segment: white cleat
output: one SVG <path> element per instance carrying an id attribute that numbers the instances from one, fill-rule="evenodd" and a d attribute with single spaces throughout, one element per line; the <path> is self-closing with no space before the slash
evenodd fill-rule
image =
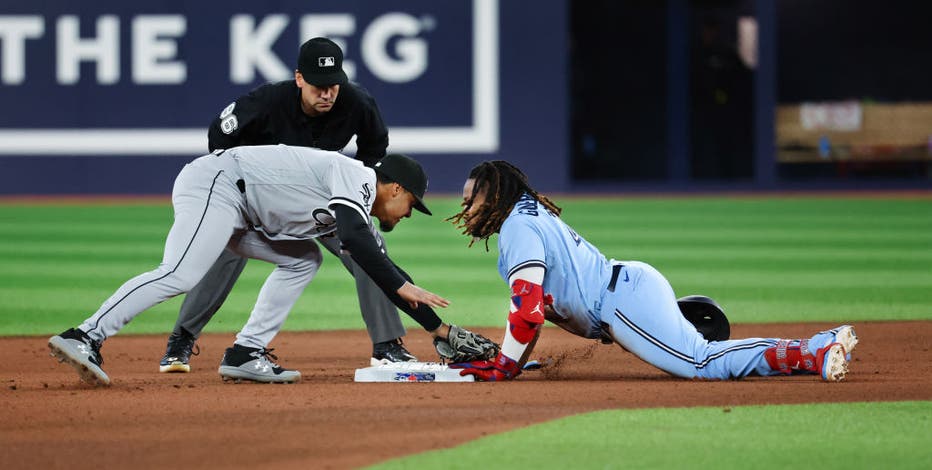
<path id="1" fill-rule="evenodd" d="M 847 362 L 851 360 L 851 353 L 855 348 L 859 341 L 854 329 L 852 325 L 843 325 L 827 331 L 823 333 L 833 333 L 835 338 L 833 342 L 840 343 L 844 348 Z"/>
<path id="2" fill-rule="evenodd" d="M 848 363 L 844 346 L 840 343 L 835 342 L 820 350 L 817 355 L 817 358 L 821 359 L 821 365 L 820 369 L 823 380 L 833 382 L 837 382 L 844 379 L 848 371 Z"/>

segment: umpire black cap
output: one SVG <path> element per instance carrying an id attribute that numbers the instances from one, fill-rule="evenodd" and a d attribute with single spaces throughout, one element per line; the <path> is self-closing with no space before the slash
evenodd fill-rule
<path id="1" fill-rule="evenodd" d="M 378 173 L 390 180 L 397 183 L 414 196 L 416 200 L 414 207 L 421 212 L 432 216 L 431 212 L 422 201 L 428 185 L 428 179 L 426 174 L 421 166 L 416 160 L 401 154 L 388 154 L 376 163 L 373 168 Z"/>
<path id="2" fill-rule="evenodd" d="M 339 46 L 329 39 L 320 37 L 307 40 L 301 47 L 298 59 L 298 70 L 302 75 L 305 82 L 315 86 L 328 86 L 337 84 L 341 85 L 346 83 L 348 79 L 342 68 L 343 53 Z"/>

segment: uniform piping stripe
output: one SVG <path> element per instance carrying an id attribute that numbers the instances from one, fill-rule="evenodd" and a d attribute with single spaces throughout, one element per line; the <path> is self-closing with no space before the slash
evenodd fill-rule
<path id="1" fill-rule="evenodd" d="M 710 356 L 700 363 L 696 364 L 697 368 L 703 368 L 713 360 L 717 359 L 731 352 L 742 350 L 751 349 L 763 346 L 771 347 L 775 345 L 777 341 L 766 340 L 757 341 L 757 342 L 738 345 L 731 347 Z"/>
<path id="2" fill-rule="evenodd" d="M 329 205 L 337 204 L 341 204 L 352 207 L 362 214 L 364 219 L 369 220 L 369 216 L 367 212 L 364 207 L 357 202 L 351 199 L 340 197 L 332 197 L 329 202 Z"/>
<path id="3" fill-rule="evenodd" d="M 618 318 L 636 333 L 651 343 L 675 357 L 691 364 L 696 365 L 695 360 L 690 356 L 682 353 L 668 346 L 637 326 L 633 322 L 623 315 L 620 311 L 616 309 L 615 312 L 616 317 Z"/>
<path id="4" fill-rule="evenodd" d="M 532 267 L 542 267 L 546 272 L 547 266 L 543 261 L 539 260 L 529 260 L 518 264 L 511 269 L 507 274 L 507 278 L 511 278 L 512 274 L 521 269 Z"/>
<path id="5" fill-rule="evenodd" d="M 614 314 L 618 318 L 636 333 L 651 343 L 675 357 L 693 365 L 698 369 L 704 368 L 713 360 L 717 359 L 731 352 L 765 346 L 772 346 L 777 342 L 770 340 L 763 340 L 752 343 L 736 345 L 714 354 L 710 356 L 701 362 L 696 362 L 694 358 L 688 355 L 678 351 L 660 341 L 636 325 L 629 319 L 616 309 Z"/>
<path id="6" fill-rule="evenodd" d="M 190 248 L 198 234 L 209 207 L 214 187 L 218 178 L 224 171 L 220 170 L 214 178 L 210 187 L 204 209 L 201 216 L 194 233 L 176 265 L 169 272 L 162 276 L 145 282 L 134 288 L 117 301 L 101 315 L 97 319 L 94 326 L 90 331 L 96 330 L 99 326 L 100 320 L 130 295 L 140 288 L 149 284 L 163 279 L 174 273 L 183 261 Z"/>
<path id="7" fill-rule="evenodd" d="M 354 206 L 358 210 L 365 212 L 365 208 L 356 201 L 348 198 L 340 197 L 333 197 L 330 199 L 330 203 L 341 203 Z"/>

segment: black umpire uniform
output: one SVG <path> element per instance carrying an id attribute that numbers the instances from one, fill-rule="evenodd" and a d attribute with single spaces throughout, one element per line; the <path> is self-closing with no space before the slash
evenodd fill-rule
<path id="1" fill-rule="evenodd" d="M 338 151 L 343 149 L 355 134 L 357 147 L 356 157 L 369 167 L 385 156 L 389 134 L 373 97 L 359 85 L 346 81 L 342 69 L 342 52 L 332 41 L 316 38 L 302 45 L 299 67 L 303 69 L 307 47 L 324 47 L 324 54 L 337 55 L 335 66 L 344 81 L 330 110 L 312 117 L 303 112 L 301 90 L 293 79 L 259 86 L 224 109 L 211 123 L 208 133 L 210 151 L 246 145 L 286 144 Z M 187 363 L 195 340 L 226 298 L 245 266 L 247 260 L 226 249 L 201 281 L 186 296 L 160 366 L 162 372 L 186 372 L 190 370 Z M 361 312 L 373 345 L 373 359 L 386 359 L 394 362 L 416 360 L 398 341 L 406 332 L 394 305 L 364 271 L 347 255 L 340 253 L 340 242 L 335 236 L 316 239 L 332 253 L 338 256 L 355 279 Z M 384 240 L 376 230 L 376 239 L 384 251 Z"/>
<path id="2" fill-rule="evenodd" d="M 292 79 L 260 86 L 237 100 L 211 123 L 208 133 L 208 144 L 211 151 L 246 145 L 268 145 L 281 144 L 319 148 L 325 150 L 340 151 L 348 144 L 353 135 L 357 135 L 357 158 L 370 167 L 385 155 L 388 144 L 388 132 L 373 97 L 361 86 L 348 82 L 340 88 L 339 95 L 330 111 L 315 117 L 308 116 L 302 111 L 300 90 Z"/>

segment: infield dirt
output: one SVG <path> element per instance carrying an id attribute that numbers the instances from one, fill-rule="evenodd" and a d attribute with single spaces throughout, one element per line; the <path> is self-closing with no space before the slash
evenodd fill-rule
<path id="1" fill-rule="evenodd" d="M 49 358 L 46 337 L 1 338 L 0 343 L 5 358 L 0 363 L 0 460 L 5 468 L 201 468 L 353 468 L 423 451 L 455 446 L 476 438 L 566 416 L 600 409 L 830 402 L 932 400 L 932 321 L 868 322 L 855 324 L 860 340 L 845 382 L 827 384 L 814 375 L 715 382 L 676 379 L 650 366 L 618 347 L 579 338 L 554 328 L 546 329 L 532 358 L 554 360 L 549 366 L 507 383 L 384 383 L 354 384 L 354 369 L 367 366 L 371 346 L 364 331 L 281 333 L 273 344 L 283 366 L 301 370 L 304 380 L 296 385 L 224 384 L 216 372 L 224 350 L 233 342 L 233 334 L 209 334 L 200 339 L 201 354 L 193 358 L 191 374 L 159 374 L 157 362 L 164 350 L 166 336 L 115 336 L 103 345 L 104 367 L 114 382 L 110 388 L 94 388 L 80 383 L 74 370 Z M 807 337 L 833 323 L 732 325 L 732 337 Z M 405 343 L 422 361 L 436 358 L 427 333 L 412 329 Z M 482 328 L 477 331 L 497 340 L 502 330 Z"/>

